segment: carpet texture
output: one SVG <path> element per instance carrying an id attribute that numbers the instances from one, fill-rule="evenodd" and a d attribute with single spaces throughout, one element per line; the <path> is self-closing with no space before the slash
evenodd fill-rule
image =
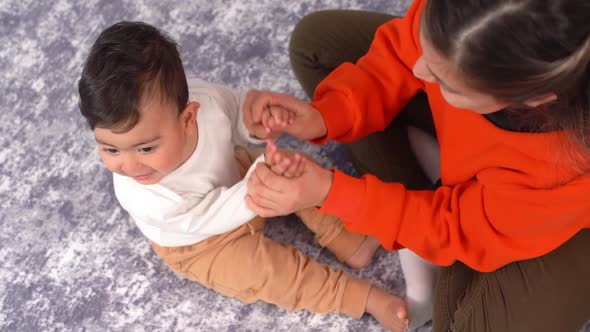
<path id="1" fill-rule="evenodd" d="M 290 69 L 287 48 L 290 33 L 298 20 L 307 13 L 323 9 L 367 9 L 401 15 L 406 11 L 410 0 L 308 0 L 286 1 L 259 0 L 129 1 L 62 1 L 2 0 L 0 4 L 0 69 L 3 78 L 0 82 L 2 110 L 0 114 L 0 331 L 383 331 L 375 320 L 367 316 L 358 321 L 339 315 L 316 315 L 305 311 L 289 312 L 265 303 L 243 304 L 188 281 L 168 270 L 151 250 L 149 244 L 118 204 L 113 194 L 111 175 L 101 166 L 93 138 L 78 111 L 77 81 L 89 48 L 101 30 L 119 20 L 142 20 L 168 31 L 180 43 L 187 75 L 238 88 L 264 88 L 304 96 Z M 285 217 L 270 221 L 265 231 L 271 238 L 296 245 L 306 254 L 337 267 L 345 268 L 331 255 L 314 244 L 312 234 L 293 218 Z M 367 278 L 403 297 L 404 283 L 396 254 L 380 250 L 372 265 L 361 271 L 349 271 L 355 276 Z M 279 145 L 303 149 L 326 166 L 336 166 L 352 174 L 352 167 L 342 147 L 334 143 L 319 148 L 283 137 Z"/>

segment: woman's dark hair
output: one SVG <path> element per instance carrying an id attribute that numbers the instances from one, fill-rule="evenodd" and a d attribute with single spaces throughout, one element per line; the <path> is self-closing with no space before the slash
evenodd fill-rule
<path id="1" fill-rule="evenodd" d="M 188 87 L 177 45 L 174 40 L 154 27 L 142 22 L 119 22 L 105 29 L 96 40 L 86 61 L 78 86 L 80 97 L 80 110 L 92 129 L 96 127 L 115 129 L 122 132 L 128 131 L 136 125 L 140 116 L 138 107 L 143 98 L 152 97 L 159 97 L 162 103 L 169 102 L 174 103 L 180 112 L 188 102 Z"/>
<path id="2" fill-rule="evenodd" d="M 557 95 L 557 100 L 532 111 L 544 117 L 541 125 L 561 130 L 567 130 L 581 146 L 590 152 L 590 1 L 586 0 L 428 0 L 424 10 L 421 27 L 424 38 L 430 42 L 475 89 L 489 93 L 500 100 L 508 102 L 520 109 L 528 99 L 552 93 Z"/>

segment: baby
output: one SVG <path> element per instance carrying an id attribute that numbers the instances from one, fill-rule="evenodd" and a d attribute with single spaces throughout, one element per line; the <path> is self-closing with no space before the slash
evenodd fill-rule
<path id="1" fill-rule="evenodd" d="M 386 328 L 398 331 L 405 329 L 407 322 L 396 318 L 391 308 L 400 306 L 399 299 L 366 281 L 354 278 L 341 270 L 335 270 L 304 255 L 293 247 L 270 240 L 262 232 L 265 221 L 248 208 L 244 199 L 247 193 L 247 180 L 255 162 L 266 162 L 274 172 L 287 176 L 296 176 L 301 172 L 303 158 L 278 151 L 273 143 L 269 144 L 263 156 L 245 147 L 250 143 L 264 143 L 252 135 L 244 123 L 241 109 L 245 94 L 199 80 L 186 80 L 176 42 L 155 28 L 142 22 L 120 22 L 104 30 L 91 48 L 79 82 L 80 110 L 93 131 L 104 164 L 113 174 L 115 193 L 122 207 L 128 212 L 144 235 L 150 240 L 154 250 L 172 270 L 221 293 L 249 303 L 261 300 L 291 310 L 305 309 L 319 313 L 337 312 L 358 318 L 365 312 L 371 314 Z M 314 234 L 319 244 L 352 267 L 361 267 L 367 264 L 379 244 L 375 239 L 347 232 L 337 217 L 321 214 L 314 209 L 306 209 L 296 214 Z"/>

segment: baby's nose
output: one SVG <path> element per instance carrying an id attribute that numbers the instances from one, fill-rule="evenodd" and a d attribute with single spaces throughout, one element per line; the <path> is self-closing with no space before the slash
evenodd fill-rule
<path id="1" fill-rule="evenodd" d="M 122 169 L 125 174 L 132 175 L 138 175 L 137 173 L 141 172 L 144 168 L 143 165 L 137 158 L 133 157 L 128 157 L 124 162 L 122 166 Z"/>

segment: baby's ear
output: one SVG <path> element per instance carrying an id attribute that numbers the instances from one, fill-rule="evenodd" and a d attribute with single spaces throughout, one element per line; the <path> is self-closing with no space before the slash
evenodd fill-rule
<path id="1" fill-rule="evenodd" d="M 189 126 L 194 124 L 195 123 L 196 115 L 199 109 L 200 105 L 198 102 L 190 102 L 181 112 L 180 114 L 181 120 L 184 126 Z"/>

